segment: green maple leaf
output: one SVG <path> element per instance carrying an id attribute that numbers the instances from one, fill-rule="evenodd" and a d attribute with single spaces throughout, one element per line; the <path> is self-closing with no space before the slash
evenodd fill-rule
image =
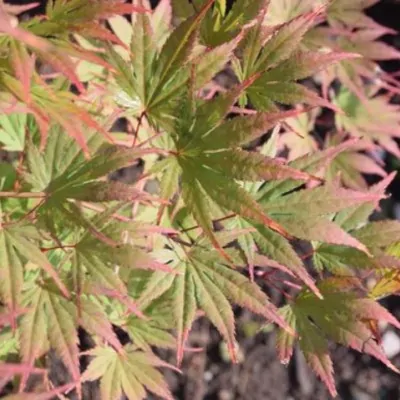
<path id="1" fill-rule="evenodd" d="M 328 350 L 328 339 L 361 352 L 368 354 L 378 359 L 397 373 L 397 368 L 388 360 L 376 339 L 373 331 L 369 322 L 386 321 L 400 329 L 400 323 L 384 308 L 372 299 L 360 297 L 353 291 L 355 282 L 348 278 L 339 279 L 334 278 L 326 280 L 318 286 L 324 298 L 319 300 L 314 294 L 307 290 L 300 293 L 292 304 L 286 306 L 281 310 L 288 323 L 297 331 L 299 338 L 299 345 L 309 365 L 326 385 L 332 396 L 337 394 L 334 383 L 332 362 Z M 288 363 L 292 355 L 295 340 L 285 332 L 281 331 L 278 337 L 278 350 L 280 358 L 284 363 Z"/>
<path id="2" fill-rule="evenodd" d="M 398 106 L 388 103 L 386 99 L 382 96 L 375 96 L 367 94 L 362 102 L 358 96 L 345 89 L 342 88 L 335 101 L 345 112 L 343 116 L 335 115 L 336 124 L 339 129 L 344 129 L 352 135 L 356 137 L 360 137 L 372 144 L 376 142 L 383 148 L 395 155 L 400 156 L 399 148 L 394 139 L 399 136 L 397 128 L 399 124 Z M 380 114 L 379 123 L 374 118 L 375 112 Z"/>
<path id="3" fill-rule="evenodd" d="M 176 160 L 175 168 L 180 170 L 182 190 L 182 196 L 185 204 L 202 228 L 213 241 L 214 246 L 219 246 L 213 237 L 211 222 L 211 214 L 217 208 L 232 211 L 245 218 L 264 224 L 285 235 L 283 230 L 261 210 L 260 205 L 235 180 L 256 181 L 262 179 L 280 179 L 291 178 L 303 180 L 314 179 L 309 174 L 300 172 L 281 163 L 270 157 L 256 153 L 239 150 L 239 146 L 262 135 L 266 130 L 272 127 L 280 120 L 298 112 L 265 113 L 254 116 L 238 117 L 226 122 L 221 122 L 240 94 L 244 86 L 240 86 L 213 100 L 203 103 L 193 110 L 188 109 L 187 102 L 178 110 L 181 114 L 180 122 L 176 126 L 173 136 L 176 156 L 169 157 Z M 174 180 L 175 192 L 177 181 L 176 176 Z M 173 194 L 173 190 L 169 188 L 168 194 Z"/>
<path id="4" fill-rule="evenodd" d="M 171 32 L 160 50 L 157 49 L 157 33 L 155 29 L 160 19 L 156 10 L 152 16 L 144 15 L 137 15 L 132 29 L 135 33 L 132 37 L 131 45 L 134 54 L 128 55 L 132 63 L 129 64 L 115 51 L 110 48 L 109 61 L 117 69 L 116 80 L 117 85 L 116 96 L 117 102 L 121 103 L 128 111 L 138 116 L 146 116 L 154 127 L 171 127 L 171 115 L 177 102 L 189 83 L 190 79 L 194 76 L 194 87 L 198 89 L 204 86 L 216 73 L 220 71 L 231 57 L 233 49 L 237 43 L 237 39 L 209 51 L 203 46 L 196 46 L 200 24 L 214 0 L 209 0 L 202 5 L 198 12 L 190 16 Z M 195 47 L 199 49 L 195 53 Z M 168 16 L 168 11 L 164 11 Z M 164 10 L 160 9 L 160 13 Z"/>
<path id="5" fill-rule="evenodd" d="M 78 206 L 76 201 L 102 202 L 110 201 L 151 200 L 152 196 L 137 190 L 135 187 L 118 182 L 100 180 L 111 172 L 130 164 L 141 155 L 147 153 L 152 150 L 134 150 L 105 144 L 100 136 L 95 134 L 90 134 L 87 144 L 95 154 L 90 160 L 86 159 L 81 148 L 58 127 L 54 127 L 43 153 L 33 143 L 29 147 L 27 153 L 27 163 L 30 171 L 24 176 L 26 180 L 32 187 L 32 197 L 38 198 L 37 212 L 43 225 L 52 233 L 53 237 L 57 237 L 57 227 L 61 224 L 64 228 L 67 220 L 67 228 L 83 227 L 98 235 L 97 231 Z"/>
<path id="6" fill-rule="evenodd" d="M 73 381 L 77 382 L 80 377 L 78 350 L 77 321 L 76 313 L 73 304 L 53 292 L 39 286 L 33 286 L 26 292 L 24 303 L 29 307 L 29 311 L 22 317 L 20 325 L 20 346 L 22 359 L 29 364 L 33 364 L 36 359 L 44 354 L 52 347 L 62 359 L 71 374 Z"/>
<path id="7" fill-rule="evenodd" d="M 97 347 L 88 353 L 94 357 L 82 377 L 83 381 L 91 381 L 100 379 L 100 390 L 102 399 L 117 400 L 124 394 L 131 400 L 146 398 L 146 389 L 160 397 L 166 399 L 173 399 L 173 398 L 161 373 L 157 371 L 154 367 L 167 365 L 151 353 L 139 351 L 132 344 L 124 347 L 122 354 L 109 347 Z"/>
<path id="8" fill-rule="evenodd" d="M 334 222 L 341 227 L 342 231 L 347 232 L 360 244 L 364 247 L 357 246 L 347 247 L 344 248 L 327 243 L 314 243 L 313 261 L 316 268 L 321 271 L 325 267 L 334 273 L 343 274 L 353 274 L 353 270 L 356 270 L 360 268 L 373 270 L 385 268 L 393 264 L 394 260 L 387 255 L 383 254 L 381 249 L 386 247 L 397 240 L 398 236 L 398 224 L 394 221 L 382 221 L 378 223 L 367 223 L 369 217 L 376 208 L 385 191 L 394 177 L 393 173 L 380 182 L 370 188 L 368 192 L 364 192 L 365 196 L 372 195 L 369 201 L 363 202 L 341 210 L 334 217 Z M 367 254 L 360 252 L 368 248 Z M 373 195 L 378 195 L 374 200 Z"/>
<path id="9" fill-rule="evenodd" d="M 247 90 L 246 94 L 254 107 L 258 110 L 265 111 L 277 111 L 276 103 L 287 104 L 295 104 L 303 102 L 312 105 L 332 107 L 329 103 L 310 90 L 296 82 L 320 71 L 332 64 L 348 58 L 352 58 L 355 54 L 334 52 L 326 54 L 298 50 L 299 45 L 306 33 L 311 27 L 324 8 L 319 6 L 315 11 L 309 12 L 301 15 L 284 24 L 266 29 L 263 25 L 262 17 L 257 25 L 248 30 L 247 35 L 239 47 L 237 60 L 234 65 L 235 71 L 240 81 L 246 80 L 258 72 L 259 76 Z M 240 102 L 245 105 L 245 99 L 243 95 Z"/>
<path id="10" fill-rule="evenodd" d="M 216 250 L 212 251 L 208 249 L 209 241 L 204 239 L 187 252 L 177 256 L 171 251 L 171 259 L 177 259 L 175 268 L 177 275 L 167 274 L 159 272 L 154 273 L 148 281 L 138 300 L 139 305 L 143 307 L 169 290 L 173 296 L 173 309 L 177 334 L 177 355 L 178 363 L 182 361 L 184 345 L 195 318 L 197 309 L 201 309 L 220 332 L 228 343 L 232 358 L 235 359 L 235 334 L 233 313 L 230 302 L 235 303 L 265 317 L 279 324 L 282 322 L 275 312 L 275 307 L 269 302 L 268 298 L 255 283 L 251 282 L 239 272 L 226 266 Z M 233 258 L 234 254 L 229 253 Z"/>
<path id="11" fill-rule="evenodd" d="M 12 114 L 10 115 L 4 115 L 0 116 L 0 141 L 4 146 L 4 150 L 9 151 L 21 151 L 24 149 L 25 141 L 25 126 L 27 118 L 27 114 Z"/>

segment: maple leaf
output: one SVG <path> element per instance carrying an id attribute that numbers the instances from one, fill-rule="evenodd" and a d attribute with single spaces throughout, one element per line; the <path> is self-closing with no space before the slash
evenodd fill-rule
<path id="1" fill-rule="evenodd" d="M 279 145 L 288 150 L 288 160 L 292 161 L 292 160 L 313 152 L 319 149 L 318 143 L 311 133 L 314 130 L 316 118 L 320 110 L 316 108 L 308 112 L 306 112 L 296 116 L 286 119 L 283 126 L 284 132 L 279 139 Z"/>
<path id="2" fill-rule="evenodd" d="M 151 353 L 139 351 L 132 345 L 126 345 L 122 354 L 118 353 L 109 347 L 98 347 L 87 352 L 94 357 L 87 369 L 83 374 L 82 381 L 92 381 L 100 378 L 100 390 L 102 399 L 118 400 L 123 393 L 130 399 L 146 399 L 146 389 L 160 397 L 166 399 L 173 399 L 173 398 L 162 375 L 154 367 L 167 365 Z"/>
<path id="3" fill-rule="evenodd" d="M 246 37 L 239 48 L 238 57 L 244 60 L 238 61 L 233 66 L 240 81 L 244 81 L 256 73 L 261 74 L 246 91 L 250 101 L 257 110 L 268 111 L 277 111 L 275 103 L 294 104 L 303 102 L 311 105 L 333 107 L 330 103 L 321 98 L 315 93 L 295 81 L 310 76 L 336 62 L 356 56 L 350 53 L 338 53 L 334 52 L 326 54 L 311 52 L 298 52 L 298 47 L 303 37 L 323 11 L 325 7 L 318 7 L 316 10 L 299 16 L 284 24 L 271 28 L 271 32 L 265 33 L 262 28 L 262 18 L 255 26 L 248 30 Z"/>
<path id="4" fill-rule="evenodd" d="M 369 174 L 377 175 L 383 178 L 387 176 L 386 172 L 383 168 L 383 162 L 379 159 L 375 153 L 379 148 L 368 140 L 360 140 L 355 146 L 339 155 L 330 165 L 326 173 L 327 180 L 332 182 L 339 177 L 344 186 L 353 189 L 368 190 L 368 185 L 364 176 L 364 175 Z M 325 146 L 326 148 L 333 144 L 341 143 L 340 142 L 343 136 L 339 132 L 334 135 L 329 135 L 326 137 Z"/>
<path id="5" fill-rule="evenodd" d="M 371 29 L 376 28 L 382 28 L 382 26 L 377 23 L 371 18 L 364 13 L 364 10 L 379 2 L 379 0 L 335 0 L 328 6 L 327 13 L 327 18 L 330 24 L 340 27 L 343 25 L 359 28 L 367 28 Z M 390 29 L 386 28 L 386 33 L 392 32 Z"/>
<path id="6" fill-rule="evenodd" d="M 192 213 L 201 227 L 212 240 L 214 246 L 219 247 L 211 228 L 211 213 L 215 206 L 235 212 L 243 217 L 266 225 L 282 234 L 287 235 L 281 228 L 262 211 L 259 204 L 243 189 L 234 180 L 253 181 L 260 179 L 280 179 L 291 178 L 303 180 L 315 179 L 306 173 L 300 172 L 281 163 L 272 158 L 255 153 L 237 149 L 237 146 L 262 135 L 267 129 L 273 127 L 278 121 L 299 111 L 294 111 L 262 114 L 255 116 L 238 117 L 224 123 L 220 123 L 241 92 L 242 85 L 213 100 L 205 102 L 195 110 L 186 110 L 187 114 L 176 127 L 173 137 L 176 149 L 176 155 L 170 158 L 175 158 L 179 166 L 181 176 L 182 194 L 185 204 Z M 209 109 L 213 114 L 209 115 Z M 174 193 L 171 189 L 169 194 Z"/>
<path id="7" fill-rule="evenodd" d="M 40 201 L 37 212 L 45 225 L 55 237 L 59 220 L 65 218 L 70 221 L 69 225 L 84 227 L 96 235 L 96 230 L 82 213 L 74 200 L 101 202 L 116 200 L 135 201 L 152 201 L 153 197 L 136 189 L 135 187 L 118 182 L 107 182 L 98 180 L 111 172 L 128 165 L 141 156 L 153 151 L 148 149 L 132 149 L 104 144 L 102 138 L 94 133 L 90 134 L 87 142 L 95 154 L 88 162 L 85 157 L 83 151 L 73 140 L 67 137 L 59 127 L 55 127 L 42 154 L 36 146 L 30 145 L 27 152 L 27 161 L 30 172 L 25 174 L 25 178 L 31 185 Z M 59 153 L 64 147 L 69 151 L 61 158 Z"/>
<path id="8" fill-rule="evenodd" d="M 127 332 L 135 345 L 139 348 L 145 351 L 151 351 L 151 346 L 156 346 L 162 348 L 176 348 L 176 340 L 168 331 L 174 327 L 174 319 L 170 312 L 172 304 L 170 296 L 166 293 L 155 300 L 148 306 L 143 308 L 144 313 L 151 316 L 151 320 L 147 321 L 130 315 L 125 322 L 121 325 Z M 141 291 L 138 287 L 133 288 L 132 285 L 128 284 L 129 292 L 140 295 Z M 142 285 L 148 282 L 148 276 L 144 280 L 140 280 Z M 138 275 L 134 273 L 133 279 L 138 280 Z"/>
<path id="9" fill-rule="evenodd" d="M 336 101 L 346 114 L 340 116 L 336 114 L 335 118 L 338 129 L 344 129 L 352 135 L 358 137 L 363 137 L 365 141 L 377 142 L 383 148 L 395 155 L 400 157 L 400 152 L 394 138 L 399 138 L 399 129 L 398 106 L 387 102 L 387 99 L 383 96 L 376 96 L 368 98 L 368 100 L 363 102 L 355 95 L 346 89 L 341 89 Z M 372 117 L 372 112 L 380 114 L 379 123 Z"/>
<path id="10" fill-rule="evenodd" d="M 264 19 L 264 23 L 268 25 L 277 25 L 282 24 L 302 14 L 312 11 L 313 7 L 317 7 L 325 2 L 324 0 L 318 1 L 320 0 L 271 0 L 269 4 L 267 12 Z"/>
<path id="11" fill-rule="evenodd" d="M 117 99 L 126 98 L 121 104 L 131 112 L 138 116 L 146 117 L 153 126 L 171 127 L 170 121 L 176 104 L 186 90 L 191 79 L 196 90 L 201 88 L 207 83 L 222 69 L 232 56 L 234 48 L 239 40 L 235 38 L 230 42 L 209 50 L 203 46 L 197 46 L 198 51 L 194 52 L 200 24 L 213 1 L 211 0 L 204 3 L 201 9 L 184 21 L 174 30 L 170 34 L 160 50 L 156 47 L 159 44 L 156 27 L 160 24 L 156 9 L 152 16 L 145 14 L 140 14 L 136 16 L 133 27 L 127 29 L 135 31 L 129 46 L 135 51 L 128 57 L 131 63 L 127 63 L 116 51 L 110 51 L 110 63 L 116 68 Z"/>
<path id="12" fill-rule="evenodd" d="M 377 86 L 382 87 L 394 93 L 398 92 L 398 84 L 395 79 L 381 69 L 376 61 L 399 59 L 400 53 L 396 49 L 378 40 L 383 35 L 389 32 L 384 28 L 366 29 L 361 29 L 353 31 L 349 29 L 342 29 L 338 30 L 330 27 L 316 27 L 308 36 L 307 41 L 310 48 L 323 46 L 338 51 L 357 53 L 363 57 L 359 58 L 344 60 L 343 62 L 336 64 L 321 72 L 319 77 L 323 87 L 323 93 L 327 96 L 328 88 L 336 78 L 346 87 L 350 90 L 365 103 L 368 97 L 364 93 L 364 79 L 374 82 Z"/>
<path id="13" fill-rule="evenodd" d="M 369 217 L 379 204 L 379 200 L 385 192 L 386 188 L 394 178 L 394 174 L 391 174 L 376 185 L 372 186 L 366 194 L 372 194 L 371 200 L 366 202 L 354 205 L 346 209 L 339 211 L 334 217 L 335 223 L 339 225 L 343 231 L 350 233 L 357 241 L 367 247 L 368 256 L 355 248 L 344 248 L 327 244 L 321 244 L 314 246 L 313 253 L 313 259 L 315 267 L 319 270 L 322 270 L 324 266 L 334 273 L 343 274 L 343 273 L 352 275 L 353 271 L 361 268 L 374 270 L 385 268 L 394 262 L 390 257 L 383 255 L 373 246 L 371 247 L 367 240 L 363 241 L 357 236 L 357 232 L 361 229 L 361 234 L 368 226 L 367 222 Z M 373 194 L 378 196 L 373 200 Z"/>
<path id="14" fill-rule="evenodd" d="M 325 280 L 318 286 L 323 295 L 323 299 L 318 299 L 314 294 L 307 290 L 300 293 L 291 305 L 287 305 L 282 309 L 282 313 L 286 318 L 287 322 L 296 330 L 299 336 L 299 345 L 309 365 L 325 384 L 332 396 L 337 396 L 333 375 L 333 367 L 328 348 L 328 339 L 361 352 L 368 354 L 378 359 L 394 371 L 399 372 L 396 368 L 386 357 L 381 347 L 377 342 L 369 321 L 386 321 L 400 329 L 400 323 L 384 308 L 380 304 L 369 298 L 363 298 L 349 290 L 352 286 L 351 281 L 334 278 Z M 288 336 L 286 332 L 281 331 L 277 341 L 278 352 L 282 362 L 288 363 L 292 355 L 295 340 Z"/>
<path id="15" fill-rule="evenodd" d="M 206 315 L 217 328 L 228 343 L 231 356 L 235 361 L 235 337 L 234 320 L 230 302 L 235 303 L 276 323 L 281 324 L 281 319 L 277 316 L 275 307 L 269 302 L 268 298 L 255 283 L 249 281 L 245 276 L 223 264 L 222 260 L 216 251 L 210 251 L 208 247 L 203 247 L 209 241 L 204 239 L 191 248 L 181 261 L 177 263 L 175 269 L 179 274 L 175 275 L 158 272 L 154 273 L 148 281 L 138 300 L 139 305 L 146 305 L 169 290 L 173 291 L 173 308 L 177 333 L 177 355 L 178 365 L 182 361 L 184 345 L 198 309 L 202 309 Z M 170 257 L 174 257 L 172 252 Z"/>
<path id="16" fill-rule="evenodd" d="M 400 242 L 391 244 L 385 252 L 387 255 L 394 257 L 394 259 L 387 269 L 384 269 L 378 272 L 375 285 L 370 289 L 370 294 L 373 298 L 378 300 L 391 295 L 398 295 L 400 291 L 400 275 L 398 270 L 390 268 L 392 265 L 396 265 L 396 261 L 400 258 Z"/>
<path id="17" fill-rule="evenodd" d="M 4 145 L 3 149 L 7 151 L 21 151 L 24 149 L 25 139 L 25 133 L 24 129 L 27 119 L 27 114 L 18 113 L 13 114 L 9 115 L 0 115 L 0 142 Z"/>
<path id="18" fill-rule="evenodd" d="M 26 292 L 24 302 L 29 307 L 29 311 L 25 314 L 21 320 L 20 327 L 20 346 L 22 358 L 27 364 L 32 365 L 36 359 L 44 354 L 52 347 L 62 359 L 71 374 L 73 381 L 77 382 L 80 377 L 78 352 L 78 339 L 76 327 L 76 314 L 72 304 L 53 292 L 39 286 L 34 285 Z M 23 386 L 26 381 L 23 379 Z"/>

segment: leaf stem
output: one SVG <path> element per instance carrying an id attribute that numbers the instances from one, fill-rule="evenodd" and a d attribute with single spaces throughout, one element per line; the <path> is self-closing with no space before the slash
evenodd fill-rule
<path id="1" fill-rule="evenodd" d="M 0 198 L 42 198 L 46 197 L 46 193 L 44 192 L 22 192 L 18 193 L 14 192 L 0 192 Z"/>
<path id="2" fill-rule="evenodd" d="M 230 215 L 217 219 L 213 220 L 214 223 L 225 221 L 225 220 L 230 219 L 236 216 L 236 214 L 228 214 Z M 185 233 L 192 230 L 199 228 L 199 225 L 196 225 L 185 229 L 181 231 L 181 233 Z"/>
<path id="3" fill-rule="evenodd" d="M 139 131 L 142 124 L 143 118 L 145 117 L 146 113 L 146 111 L 142 111 L 138 119 L 138 122 L 135 130 L 133 133 L 133 139 L 131 147 L 135 147 L 137 140 Z"/>

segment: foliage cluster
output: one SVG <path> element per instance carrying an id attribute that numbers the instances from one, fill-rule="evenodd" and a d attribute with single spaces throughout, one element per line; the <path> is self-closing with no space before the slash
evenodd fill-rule
<path id="1" fill-rule="evenodd" d="M 399 157 L 399 109 L 390 99 L 400 91 L 399 82 L 376 65 L 379 60 L 399 58 L 400 53 L 378 40 L 382 35 L 394 33 L 370 20 L 363 11 L 379 0 L 239 0 L 230 9 L 225 0 L 162 0 L 153 11 L 147 0 L 49 0 L 45 15 L 27 19 L 17 17 L 35 5 L 19 7 L 0 1 L 0 144 L 5 159 L 0 165 L 0 386 L 12 388 L 8 399 L 47 399 L 73 391 L 81 397 L 83 383 L 99 379 L 102 399 L 144 399 L 147 390 L 165 399 L 173 398 L 158 367 L 171 367 L 156 356 L 154 348 L 176 348 L 178 368 L 187 349 L 188 335 L 196 318 L 206 316 L 222 335 L 233 361 L 237 358 L 233 305 L 241 306 L 277 325 L 277 353 L 283 363 L 288 363 L 297 344 L 312 368 L 335 397 L 336 392 L 328 346 L 330 340 L 375 357 L 398 373 L 381 348 L 378 321 L 385 321 L 400 329 L 400 323 L 377 301 L 400 291 L 400 223 L 392 220 L 370 221 L 395 174 L 387 174 L 379 156 L 383 150 Z M 69 372 L 69 384 L 55 388 L 46 372 L 50 349 L 60 357 Z M 135 164 L 141 173 L 132 183 L 111 179 L 109 174 Z M 78 328 L 93 338 L 93 348 L 83 354 L 79 348 Z M 266 293 L 276 287 L 285 295 L 285 304 L 273 304 Z M 376 175 L 381 179 L 371 187 L 365 175 Z M 89 366 L 82 372 L 80 358 L 90 356 Z M 130 338 L 126 345 L 117 337 L 118 330 Z M 122 120 L 126 129 L 114 129 Z"/>

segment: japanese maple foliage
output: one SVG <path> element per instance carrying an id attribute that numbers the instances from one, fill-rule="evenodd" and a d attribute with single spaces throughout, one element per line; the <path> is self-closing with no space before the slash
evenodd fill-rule
<path id="1" fill-rule="evenodd" d="M 45 15 L 23 20 L 18 15 L 36 6 L 17 7 L 0 1 L 0 145 L 7 161 L 0 163 L 0 387 L 10 386 L 9 399 L 46 399 L 73 392 L 82 399 L 82 387 L 88 381 L 99 381 L 102 399 L 145 399 L 147 391 L 166 399 L 174 398 L 159 368 L 175 368 L 154 355 L 154 348 L 176 349 L 177 367 L 181 366 L 194 320 L 203 314 L 226 340 L 233 363 L 238 359 L 233 305 L 242 307 L 277 325 L 277 357 L 288 364 L 296 342 L 313 370 L 335 397 L 334 367 L 327 348 L 330 340 L 376 358 L 397 373 L 380 345 L 377 321 L 383 320 L 400 329 L 400 324 L 377 300 L 399 292 L 400 222 L 389 220 L 369 222 L 395 175 L 386 173 L 378 152 L 386 151 L 399 156 L 400 118 L 391 97 L 400 90 L 398 82 L 378 70 L 376 60 L 399 58 L 399 52 L 379 41 L 381 34 L 394 33 L 368 18 L 363 10 L 378 1 L 335 0 L 241 0 L 228 7 L 226 0 L 161 0 L 154 10 L 148 0 L 49 0 Z M 284 292 L 290 286 L 287 304 L 280 308 L 269 298 L 266 268 L 279 270 L 285 277 L 270 284 Z M 55 388 L 48 375 L 50 351 L 58 355 L 69 373 L 65 385 Z M 137 178 L 127 183 L 110 179 L 112 173 L 131 165 L 144 165 Z M 93 348 L 81 354 L 78 328 L 93 338 Z M 321 131 L 326 113 L 332 116 L 328 134 Z M 225 71 L 233 78 L 223 86 L 217 78 Z M 367 174 L 376 175 L 382 180 L 369 187 Z M 300 239 L 311 250 L 304 255 L 296 244 Z M 89 357 L 90 364 L 82 373 L 82 356 Z M 123 120 L 127 128 L 120 132 L 114 128 Z M 129 337 L 128 343 L 120 341 L 121 330 Z"/>

